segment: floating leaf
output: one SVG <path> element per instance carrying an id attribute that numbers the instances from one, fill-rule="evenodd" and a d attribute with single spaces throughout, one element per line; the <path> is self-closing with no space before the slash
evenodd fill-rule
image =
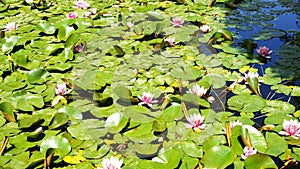
<path id="1" fill-rule="evenodd" d="M 59 127 L 60 127 L 68 122 L 69 118 L 69 116 L 65 113 L 56 113 L 53 118 L 50 124 L 49 129 L 55 129 Z"/>
<path id="2" fill-rule="evenodd" d="M 55 149 L 56 154 L 62 158 L 66 155 L 71 151 L 71 146 L 69 142 L 65 137 L 61 136 L 52 136 L 43 141 L 40 146 L 40 151 L 44 154 L 46 154 L 47 150 L 50 149 Z"/>
<path id="3" fill-rule="evenodd" d="M 209 74 L 205 75 L 201 81 L 201 82 L 205 83 L 203 82 L 206 82 L 212 86 L 212 87 L 217 89 L 218 88 L 223 88 L 221 87 L 225 86 L 226 81 L 225 80 L 223 76 L 218 74 Z"/>
<path id="4" fill-rule="evenodd" d="M 181 156 L 179 152 L 175 149 L 170 149 L 166 151 L 162 153 L 161 153 L 156 157 L 152 159 L 154 168 L 168 169 L 172 168 L 176 168 L 178 165 L 180 161 L 180 156 Z"/>
<path id="5" fill-rule="evenodd" d="M 49 75 L 49 73 L 43 69 L 41 68 L 37 68 L 35 69 L 30 71 L 26 74 L 27 78 L 30 83 L 43 83 L 47 80 L 46 79 Z"/>
<path id="6" fill-rule="evenodd" d="M 233 164 L 234 158 L 235 158 L 233 153 L 229 147 L 223 146 L 213 146 L 207 151 L 205 151 L 204 155 L 201 161 L 205 166 L 205 168 L 225 168 L 231 164 L 232 162 Z"/>
<path id="7" fill-rule="evenodd" d="M 271 157 L 268 156 L 263 154 L 254 154 L 256 155 L 252 155 L 248 157 L 245 161 L 245 165 L 246 169 L 250 169 L 265 168 L 277 168 L 276 164 L 274 162 Z"/>
<path id="8" fill-rule="evenodd" d="M 264 99 L 263 99 L 259 96 L 255 95 L 243 94 L 241 95 L 237 95 L 230 98 L 227 103 L 230 109 L 234 110 L 238 110 L 244 112 L 256 112 L 263 109 L 266 103 Z"/>
<path id="9" fill-rule="evenodd" d="M 42 119 L 40 117 L 36 116 L 34 116 L 30 117 L 32 116 L 24 118 L 20 120 L 19 121 L 19 127 L 22 128 L 30 128 L 30 127 L 35 125 L 39 123 Z"/>
<path id="10" fill-rule="evenodd" d="M 43 22 L 39 23 L 36 27 L 36 29 L 43 32 L 47 34 L 54 34 L 56 30 L 54 26 L 47 22 L 41 23 Z"/>
<path id="11" fill-rule="evenodd" d="M 267 154 L 274 156 L 277 156 L 284 152 L 288 149 L 288 145 L 284 138 L 283 138 L 277 134 L 269 132 L 267 132 L 266 135 L 266 139 L 268 147 L 266 153 Z"/>
<path id="12" fill-rule="evenodd" d="M 252 146 L 258 150 L 258 152 L 265 153 L 267 149 L 267 144 L 265 139 L 262 133 L 255 128 L 249 125 L 243 125 L 242 128 L 242 137 L 243 137 L 250 140 Z"/>
<path id="13" fill-rule="evenodd" d="M 4 41 L 2 44 L 2 52 L 4 52 L 4 53 L 12 51 L 12 50 L 17 43 L 20 39 L 20 37 L 16 36 L 8 36 L 10 37 L 6 37 L 5 36 Z"/>
<path id="14" fill-rule="evenodd" d="M 81 123 L 69 126 L 67 130 L 72 136 L 78 139 L 85 140 L 93 139 L 97 139 L 100 137 L 104 136 L 107 132 L 108 131 L 104 128 L 104 124 L 105 122 L 95 119 L 85 119 L 87 120 L 82 120 Z"/>
<path id="15" fill-rule="evenodd" d="M 74 28 L 72 27 L 67 26 L 63 26 L 59 28 L 58 34 L 58 38 L 61 40 L 66 41 L 71 34 L 75 32 Z"/>
<path id="16" fill-rule="evenodd" d="M 14 111 L 13 112 L 14 108 L 13 105 L 11 103 L 7 102 L 2 102 L 0 105 L 0 109 L 2 113 L 7 120 L 11 122 L 15 122 L 16 121 Z"/>
<path id="17" fill-rule="evenodd" d="M 139 144 L 141 143 L 136 143 L 133 145 L 133 149 L 136 151 L 138 151 L 136 152 L 145 156 L 150 155 L 151 155 L 155 154 L 158 150 L 158 149 L 160 146 L 160 144 L 149 144 L 145 143 Z"/>
<path id="18" fill-rule="evenodd" d="M 183 151 L 188 155 L 192 157 L 201 158 L 202 158 L 203 154 L 203 151 L 201 147 L 192 142 L 182 142 L 182 145 L 181 143 Z"/>

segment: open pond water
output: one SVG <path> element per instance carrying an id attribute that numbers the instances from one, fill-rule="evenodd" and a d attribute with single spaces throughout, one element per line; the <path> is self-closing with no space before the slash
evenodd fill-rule
<path id="1" fill-rule="evenodd" d="M 246 39 L 255 39 L 255 34 L 258 34 L 265 29 L 273 29 L 287 33 L 284 35 L 279 37 L 275 37 L 264 40 L 255 40 L 258 47 L 262 46 L 266 46 L 270 48 L 273 52 L 271 55 L 272 58 L 266 60 L 265 64 L 250 64 L 250 66 L 258 69 L 260 76 L 266 73 L 265 72 L 266 68 L 273 66 L 276 66 L 276 62 L 280 59 L 278 52 L 279 49 L 288 43 L 289 43 L 295 32 L 300 31 L 300 19 L 299 10 L 298 12 L 292 9 L 297 9 L 297 6 L 300 10 L 300 3 L 297 1 L 291 2 L 286 6 L 278 1 L 270 0 L 262 1 L 260 3 L 266 3 L 266 5 L 261 5 L 257 8 L 248 9 L 246 8 L 239 8 L 228 16 L 228 20 L 242 16 L 248 16 L 249 20 L 243 19 L 239 26 L 243 28 L 248 26 L 252 28 L 246 30 L 235 28 L 237 27 L 232 27 L 229 29 L 235 33 L 239 41 Z M 272 91 L 269 85 L 261 84 L 261 92 L 263 97 L 267 99 L 271 99 L 275 100 L 277 99 L 290 102 L 292 104 L 299 110 L 299 99 Z M 263 24 L 257 25 L 253 24 L 256 16 L 261 16 Z M 294 85 L 299 85 L 299 79 L 294 81 Z M 267 18 L 265 20 L 263 14 Z M 289 8 L 292 6 L 293 8 Z M 292 5 L 290 3 L 294 4 Z"/>

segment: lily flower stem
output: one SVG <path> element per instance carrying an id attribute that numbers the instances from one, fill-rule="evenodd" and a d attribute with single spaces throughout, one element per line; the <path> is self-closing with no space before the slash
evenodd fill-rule
<path id="1" fill-rule="evenodd" d="M 8 142 L 9 138 L 10 137 L 5 136 L 2 142 L 0 149 L 0 155 L 2 155 Z"/>
<path id="2" fill-rule="evenodd" d="M 188 111 L 186 105 L 183 100 L 181 96 L 181 105 L 186 119 L 190 118 L 189 117 Z M 182 79 L 179 79 L 178 84 L 179 82 L 179 90 L 181 94 L 182 92 Z"/>
<path id="3" fill-rule="evenodd" d="M 184 102 L 182 101 L 181 100 L 181 105 L 183 109 L 184 114 L 186 119 L 190 118 L 189 117 L 188 111 L 186 106 Z"/>
<path id="4" fill-rule="evenodd" d="M 232 135 L 230 127 L 230 123 L 228 122 L 224 125 L 226 125 L 226 136 L 229 148 L 230 146 L 231 148 L 231 137 Z"/>

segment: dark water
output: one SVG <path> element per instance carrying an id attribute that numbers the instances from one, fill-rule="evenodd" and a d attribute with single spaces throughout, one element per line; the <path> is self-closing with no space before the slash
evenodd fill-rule
<path id="1" fill-rule="evenodd" d="M 258 69 L 260 76 L 263 76 L 265 69 L 271 66 L 275 66 L 277 61 L 280 59 L 277 51 L 284 45 L 288 42 L 295 31 L 300 32 L 300 13 L 295 12 L 293 9 L 289 9 L 289 7 L 283 6 L 277 1 L 271 0 L 261 1 L 264 2 L 272 2 L 276 3 L 276 7 L 267 7 L 259 8 L 260 11 L 251 11 L 249 13 L 256 12 L 263 12 L 267 14 L 272 14 L 274 9 L 279 11 L 281 10 L 284 12 L 278 12 L 273 14 L 274 18 L 273 20 L 265 21 L 261 21 L 270 23 L 272 28 L 283 30 L 288 33 L 283 37 L 274 38 L 267 40 L 255 40 L 259 48 L 261 46 L 266 46 L 270 48 L 273 52 L 271 56 L 271 59 L 267 60 L 265 64 L 251 64 L 250 66 Z M 261 84 L 260 89 L 261 89 L 262 97 L 266 99 L 279 100 L 285 101 L 293 104 L 296 108 L 298 111 L 300 107 L 300 101 L 299 97 L 295 97 L 287 96 L 283 94 L 276 93 L 276 92 L 271 90 L 269 85 Z M 243 30 L 239 30 L 235 28 L 230 28 L 231 31 L 236 33 L 239 37 L 238 41 L 242 41 L 244 39 L 253 39 L 252 34 L 259 32 L 265 28 L 257 26 L 253 26 L 253 29 L 245 31 Z M 256 112 L 254 120 L 257 126 L 258 127 L 262 125 L 265 117 L 260 114 Z M 282 167 L 284 165 L 279 158 L 273 158 L 274 162 L 276 163 L 278 167 Z M 293 6 L 298 6 L 300 10 L 300 2 L 296 0 Z M 245 14 L 250 11 L 245 11 L 237 9 L 240 13 Z M 298 82 L 294 82 L 295 85 L 300 85 L 300 80 L 296 81 Z M 230 92 L 227 96 L 227 98 L 233 96 Z M 234 168 L 234 166 L 232 165 L 228 167 L 229 169 Z M 300 168 L 300 166 L 298 165 L 291 168 Z M 247 20 L 243 24 L 248 25 Z M 233 15 L 228 18 L 234 17 L 238 17 Z M 289 10 L 291 12 L 285 12 Z"/>
<path id="2" fill-rule="evenodd" d="M 296 12 L 289 8 L 281 5 L 278 1 L 271 0 L 261 1 L 262 2 L 271 2 L 277 5 L 274 7 L 260 7 L 258 11 L 244 11 L 240 9 L 236 10 L 243 15 L 258 13 L 272 14 L 275 18 L 273 20 L 261 21 L 265 24 L 270 24 L 271 28 L 279 29 L 287 32 L 286 36 L 273 38 L 268 40 L 255 40 L 258 47 L 262 46 L 266 46 L 270 48 L 273 52 L 271 56 L 273 58 L 266 60 L 266 64 L 250 64 L 250 66 L 258 69 L 258 73 L 263 76 L 265 69 L 271 66 L 275 65 L 279 58 L 277 51 L 290 40 L 290 37 L 294 35 L 290 32 L 300 31 L 300 16 L 296 14 Z M 294 97 L 283 95 L 271 90 L 269 85 L 261 84 L 261 88 L 262 98 L 275 100 L 277 99 L 288 102 L 294 105 L 298 111 L 300 107 L 299 99 Z M 255 38 L 251 35 L 259 32 L 264 29 L 260 26 L 251 25 L 251 21 L 244 21 L 243 23 L 245 26 L 250 25 L 254 29 L 245 31 L 234 28 L 229 29 L 234 32 L 238 37 L 238 41 L 242 41 L 244 39 L 251 39 Z M 300 3 L 296 1 L 294 2 L 294 6 L 299 6 L 300 10 Z M 232 15 L 228 18 L 234 18 L 239 16 Z M 294 83 L 299 86 L 299 81 Z"/>

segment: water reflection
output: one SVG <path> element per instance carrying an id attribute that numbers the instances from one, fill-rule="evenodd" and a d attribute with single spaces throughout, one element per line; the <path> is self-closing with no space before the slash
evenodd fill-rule
<path id="1" fill-rule="evenodd" d="M 259 35 L 260 32 L 270 28 L 278 31 L 282 31 L 287 32 L 281 36 L 275 37 L 265 40 L 263 39 L 254 41 L 260 46 L 266 46 L 273 50 L 272 59 L 266 60 L 265 64 L 250 64 L 250 66 L 255 68 L 259 70 L 260 77 L 264 75 L 267 68 L 271 68 L 271 70 L 283 70 L 284 72 L 282 65 L 287 61 L 282 61 L 278 52 L 279 50 L 291 41 L 300 27 L 299 22 L 300 5 L 299 2 L 291 1 L 275 1 L 271 0 L 264 4 L 258 3 L 260 7 L 256 10 L 252 12 L 251 8 L 244 7 L 232 12 L 232 14 L 228 16 L 229 27 L 232 23 L 231 31 L 235 32 L 238 41 L 242 41 L 244 39 L 255 39 L 257 34 Z M 299 103 L 295 97 L 287 96 L 286 95 L 277 93 L 271 90 L 271 86 L 262 84 L 261 86 L 262 96 L 267 99 L 277 100 L 282 100 L 294 104 L 299 110 Z M 284 74 L 278 71 L 278 76 L 283 76 L 282 79 L 296 79 L 291 83 L 297 86 L 300 78 L 296 75 L 293 77 L 287 77 L 292 75 Z M 233 19 L 238 20 L 240 25 L 236 26 L 236 21 L 234 22 L 230 21 Z M 253 28 L 251 29 L 245 29 L 247 25 Z M 299 64 L 296 60 L 295 66 Z M 269 18 L 275 18 L 273 19 L 267 19 Z"/>

